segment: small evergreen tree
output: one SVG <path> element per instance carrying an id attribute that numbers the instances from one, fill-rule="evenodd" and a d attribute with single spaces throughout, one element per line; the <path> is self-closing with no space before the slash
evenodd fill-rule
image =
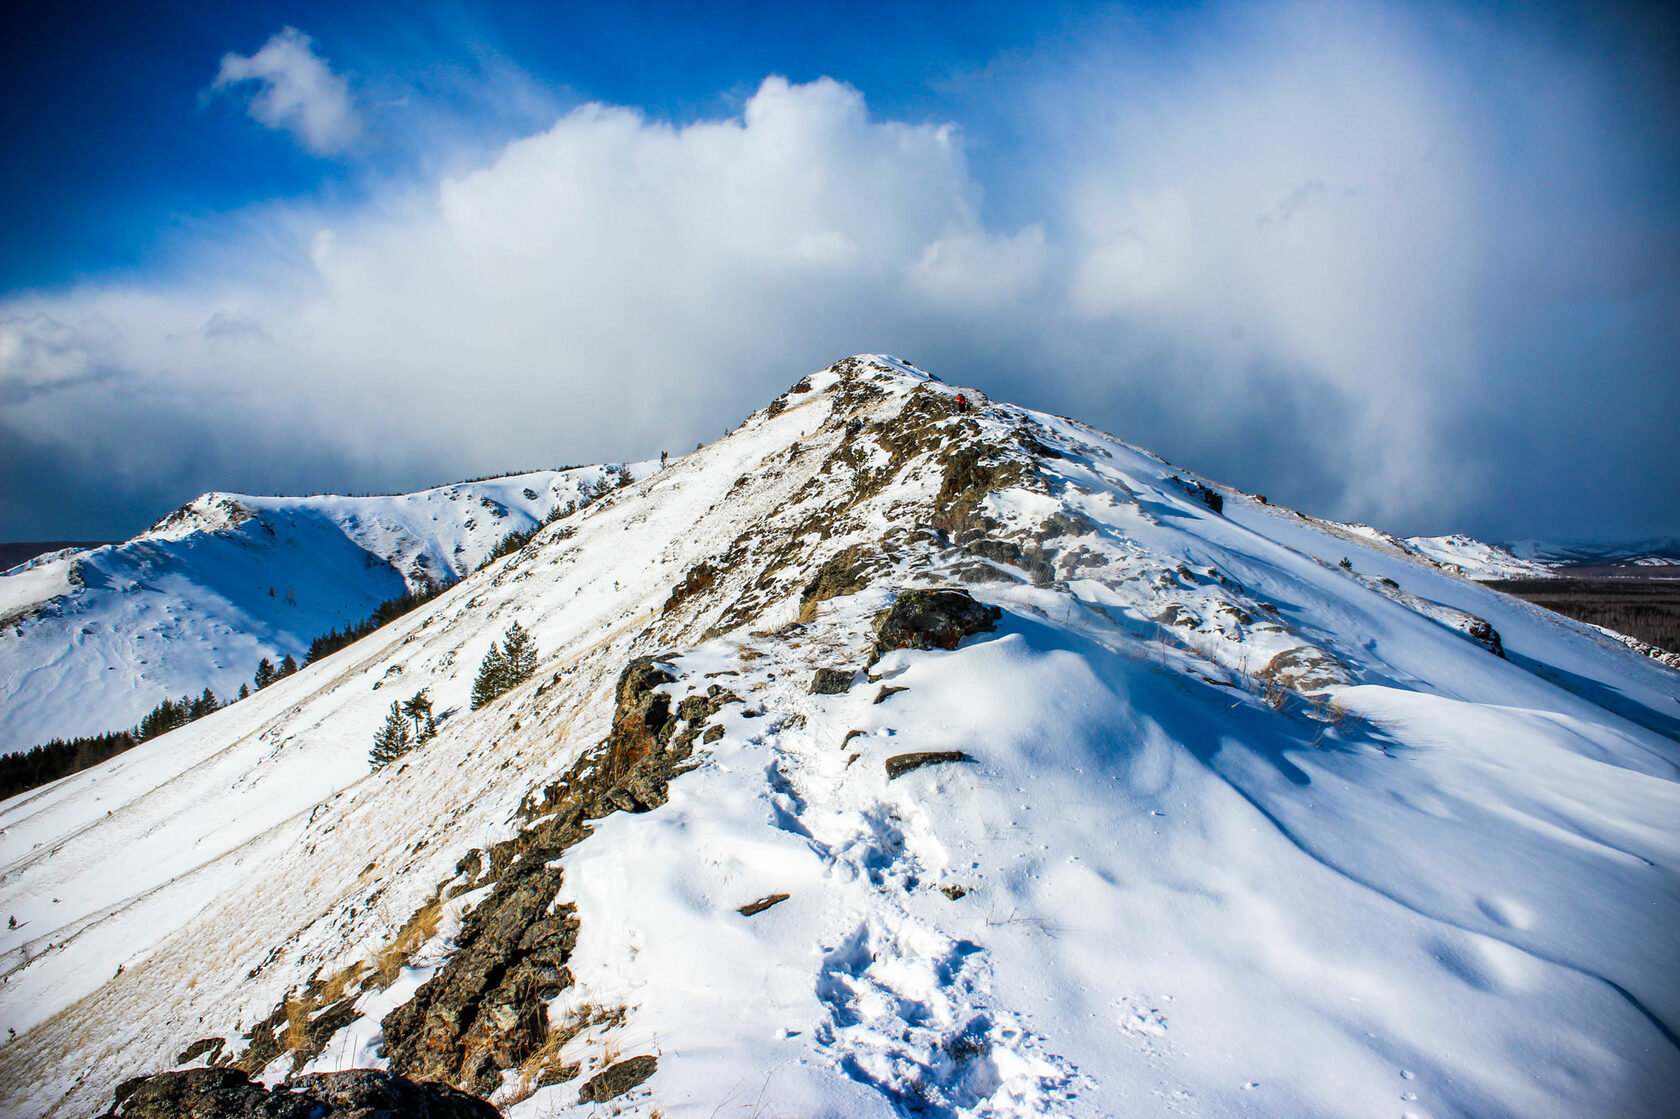
<path id="1" fill-rule="evenodd" d="M 294 674 L 298 669 L 297 663 L 291 654 L 287 654 L 283 660 L 276 678 L 282 678 Z"/>
<path id="2" fill-rule="evenodd" d="M 423 688 L 413 697 L 402 704 L 402 714 L 414 723 L 415 744 L 423 743 L 435 734 L 435 723 L 432 713 L 432 705 Z"/>
<path id="3" fill-rule="evenodd" d="M 409 750 L 414 744 L 407 720 L 398 701 L 393 701 L 386 720 L 375 736 L 373 748 L 370 752 L 370 761 L 375 769 L 384 767 Z"/>
<path id="4" fill-rule="evenodd" d="M 527 631 L 516 621 L 510 626 L 501 643 L 492 645 L 482 663 L 473 688 L 471 704 L 473 710 L 480 709 L 534 674 L 537 661 L 537 650 Z"/>
<path id="5" fill-rule="evenodd" d="M 503 691 L 508 690 L 530 678 L 536 671 L 537 651 L 527 631 L 515 620 L 505 635 L 503 645 L 503 657 L 506 682 Z"/>
<path id="6" fill-rule="evenodd" d="M 263 690 L 278 678 L 275 668 L 268 658 L 264 657 L 259 663 L 253 679 L 255 690 Z"/>
<path id="7" fill-rule="evenodd" d="M 250 694 L 250 686 L 246 683 L 242 682 L 239 690 L 237 694 L 237 700 L 243 700 L 248 698 Z"/>

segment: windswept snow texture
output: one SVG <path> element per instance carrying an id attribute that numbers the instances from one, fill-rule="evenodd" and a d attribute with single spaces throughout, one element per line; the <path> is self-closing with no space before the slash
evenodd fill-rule
<path id="1" fill-rule="evenodd" d="M 1461 534 L 1444 536 L 1407 538 L 1406 544 L 1416 551 L 1450 569 L 1454 569 L 1472 579 L 1493 580 L 1553 577 L 1558 573 L 1550 566 L 1532 559 L 1524 559 L 1497 545 L 1483 542 Z"/>
<path id="2" fill-rule="evenodd" d="M 0 807 L 0 956 L 1 1114 L 91 1115 L 126 1075 L 168 1067 L 201 1037 L 244 1052 L 248 1030 L 309 981 L 376 959 L 430 897 L 447 896 L 432 934 L 383 987 L 364 969 L 345 988 L 349 1016 L 316 1055 L 269 1061 L 266 1075 L 381 1063 L 381 1019 L 443 965 L 495 875 L 472 856 L 530 823 L 520 807 L 607 737 L 618 674 L 634 655 L 660 656 L 674 712 L 692 694 L 722 699 L 687 771 L 653 811 L 610 813 L 562 857 L 558 906 L 576 906 L 570 985 L 545 1008 L 553 1051 L 514 1055 L 495 1100 L 509 1116 L 1107 1117 L 1112 1116 L 1672 1116 L 1680 1063 L 1680 676 L 1591 629 L 1485 588 L 1378 541 L 1212 486 L 1090 427 L 957 393 L 893 358 L 864 356 L 811 376 L 729 436 L 577 514 L 390 627 L 242 703 Z M 893 650 L 871 664 L 873 618 L 907 587 L 961 588 L 1004 611 L 998 627 L 948 650 Z M 443 716 L 437 737 L 398 764 L 370 774 L 365 750 L 391 702 L 425 687 Z M 466 710 L 475 666 L 514 619 L 542 651 L 536 677 L 477 713 Z M 614 1060 L 657 1056 L 653 1077 L 605 1107 L 579 1101 L 579 1087 Z M 887 779 L 886 759 L 931 750 L 970 756 Z M 856 669 L 849 692 L 812 694 L 817 668 Z M 788 899 L 747 917 L 740 908 L 780 893 Z"/>
<path id="3" fill-rule="evenodd" d="M 127 543 L 53 553 L 0 574 L 0 751 L 22 750 L 53 737 L 66 738 L 128 728 L 162 699 L 200 694 L 206 686 L 228 701 L 263 659 L 304 658 L 314 637 L 366 619 L 380 602 L 431 582 L 448 583 L 473 570 L 509 532 L 529 529 L 601 478 L 602 466 L 543 471 L 392 496 L 261 497 L 207 493 Z M 629 468 L 646 473 L 654 463 Z"/>

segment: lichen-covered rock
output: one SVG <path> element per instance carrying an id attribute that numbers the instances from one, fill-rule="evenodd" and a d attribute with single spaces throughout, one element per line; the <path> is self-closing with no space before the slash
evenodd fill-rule
<path id="1" fill-rule="evenodd" d="M 658 749 L 663 732 L 672 718 L 671 697 L 657 690 L 662 685 L 674 682 L 675 676 L 659 662 L 663 659 L 652 655 L 634 658 L 621 674 L 615 691 L 616 706 L 609 742 L 609 770 L 614 776 L 626 774 L 639 761 Z"/>
<path id="2" fill-rule="evenodd" d="M 274 1089 L 252 1082 L 242 1070 L 228 1068 L 173 1071 L 128 1080 L 117 1088 L 112 1109 L 102 1119 L 120 1116 L 130 1119 L 499 1119 L 500 1112 L 484 1100 L 441 1084 L 419 1082 L 381 1070 L 359 1069 L 297 1077 Z"/>
<path id="3" fill-rule="evenodd" d="M 875 627 L 875 657 L 895 649 L 954 649 L 964 637 L 993 630 L 1002 613 L 999 608 L 979 603 L 964 590 L 912 590 L 901 593 L 890 607 L 878 617 Z"/>
<path id="4" fill-rule="evenodd" d="M 586 1082 L 579 1091 L 580 1102 L 602 1102 L 616 1098 L 650 1078 L 657 1069 L 657 1058 L 651 1055 L 641 1055 L 613 1064 Z"/>

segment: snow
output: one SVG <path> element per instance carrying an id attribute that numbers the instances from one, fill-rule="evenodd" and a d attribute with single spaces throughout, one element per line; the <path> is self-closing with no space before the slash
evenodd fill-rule
<path id="1" fill-rule="evenodd" d="M 1080 424 L 985 401 L 934 426 L 948 445 L 972 438 L 1032 468 L 985 500 L 992 539 L 1016 542 L 1047 576 L 929 531 L 942 476 L 931 449 L 898 462 L 847 419 L 898 424 L 907 405 L 960 391 L 897 362 L 861 355 L 722 439 L 580 512 L 393 625 L 243 702 L 92 769 L 0 805 L 0 907 L 19 927 L 0 931 L 0 1024 L 20 1034 L 0 1051 L 0 1114 L 96 1112 L 123 1076 L 165 1068 L 199 1036 L 239 1037 L 292 990 L 378 952 L 425 901 L 456 880 L 461 856 L 513 834 L 520 802 L 606 736 L 616 675 L 632 655 L 664 653 L 675 699 L 722 681 L 741 698 L 712 720 L 724 730 L 654 812 L 610 814 L 564 856 L 560 902 L 576 905 L 575 983 L 548 1006 L 553 1025 L 616 1009 L 567 1044 L 580 1078 L 532 1091 L 513 1072 L 496 1101 L 516 1119 L 603 1112 L 578 1102 L 577 1086 L 615 1058 L 656 1054 L 655 1076 L 608 1107 L 635 1116 L 1421 1115 L 1667 1116 L 1680 1072 L 1680 676 L 1597 632 L 1447 572 L 1385 534 L 1322 523 L 1226 489 L 1223 516 L 1206 508 L 1161 460 Z M 866 664 L 873 616 L 904 586 L 961 586 L 1005 612 L 998 628 L 949 651 L 887 653 L 843 695 L 809 694 L 816 668 Z M 308 1067 L 377 1064 L 380 1020 L 450 954 L 465 894 L 392 987 L 358 993 L 357 1016 Z M 478 713 L 466 708 L 476 664 L 513 619 L 530 629 L 543 658 L 536 678 Z M 443 717 L 436 740 L 384 771 L 368 772 L 365 751 L 390 702 L 425 687 Z M 870 585 L 799 618 L 800 592 L 819 564 L 851 544 L 875 542 L 885 557 Z M 664 603 L 694 564 L 730 557 L 716 586 L 666 613 Z M 886 777 L 888 756 L 957 749 L 974 758 Z M 1295 689 L 1268 671 L 1282 653 L 1335 669 Z M 1508 660 L 1466 635 L 1475 619 L 1499 630 Z M 789 899 L 748 918 L 739 907 L 780 892 Z M 1021 433 L 1061 456 L 1026 460 Z M 866 442 L 855 469 L 830 454 Z"/>
<path id="2" fill-rule="evenodd" d="M 128 543 L 42 557 L 0 576 L 0 750 L 17 751 L 48 740 L 131 728 L 163 698 L 197 697 L 207 686 L 226 702 L 266 656 L 276 665 L 288 654 L 302 662 L 314 637 L 363 621 L 380 602 L 433 582 L 446 583 L 472 571 L 509 532 L 528 530 L 602 477 L 603 466 L 524 474 L 394 496 L 278 498 L 216 493 L 205 494 Z M 638 478 L 658 468 L 650 461 L 628 467 Z"/>
<path id="3" fill-rule="evenodd" d="M 1443 536 L 1410 538 L 1405 542 L 1418 552 L 1444 566 L 1457 569 L 1469 578 L 1481 580 L 1501 579 L 1546 578 L 1556 576 L 1553 568 L 1532 558 L 1523 558 L 1498 545 L 1485 543 L 1461 534 Z"/>

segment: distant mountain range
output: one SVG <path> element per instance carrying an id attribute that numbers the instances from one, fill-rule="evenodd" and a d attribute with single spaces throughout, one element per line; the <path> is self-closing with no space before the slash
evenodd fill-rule
<path id="1" fill-rule="evenodd" d="M 225 701 L 251 678 L 261 660 L 304 659 L 315 637 L 366 619 L 381 602 L 424 587 L 451 583 L 475 569 L 510 532 L 534 530 L 548 517 L 655 464 L 550 470 L 445 486 L 405 495 L 277 497 L 206 493 L 130 541 L 88 549 L 68 548 L 39 555 L 0 574 L 0 752 L 23 749 L 47 740 L 126 729 L 164 698 L 197 697 L 207 687 Z"/>

